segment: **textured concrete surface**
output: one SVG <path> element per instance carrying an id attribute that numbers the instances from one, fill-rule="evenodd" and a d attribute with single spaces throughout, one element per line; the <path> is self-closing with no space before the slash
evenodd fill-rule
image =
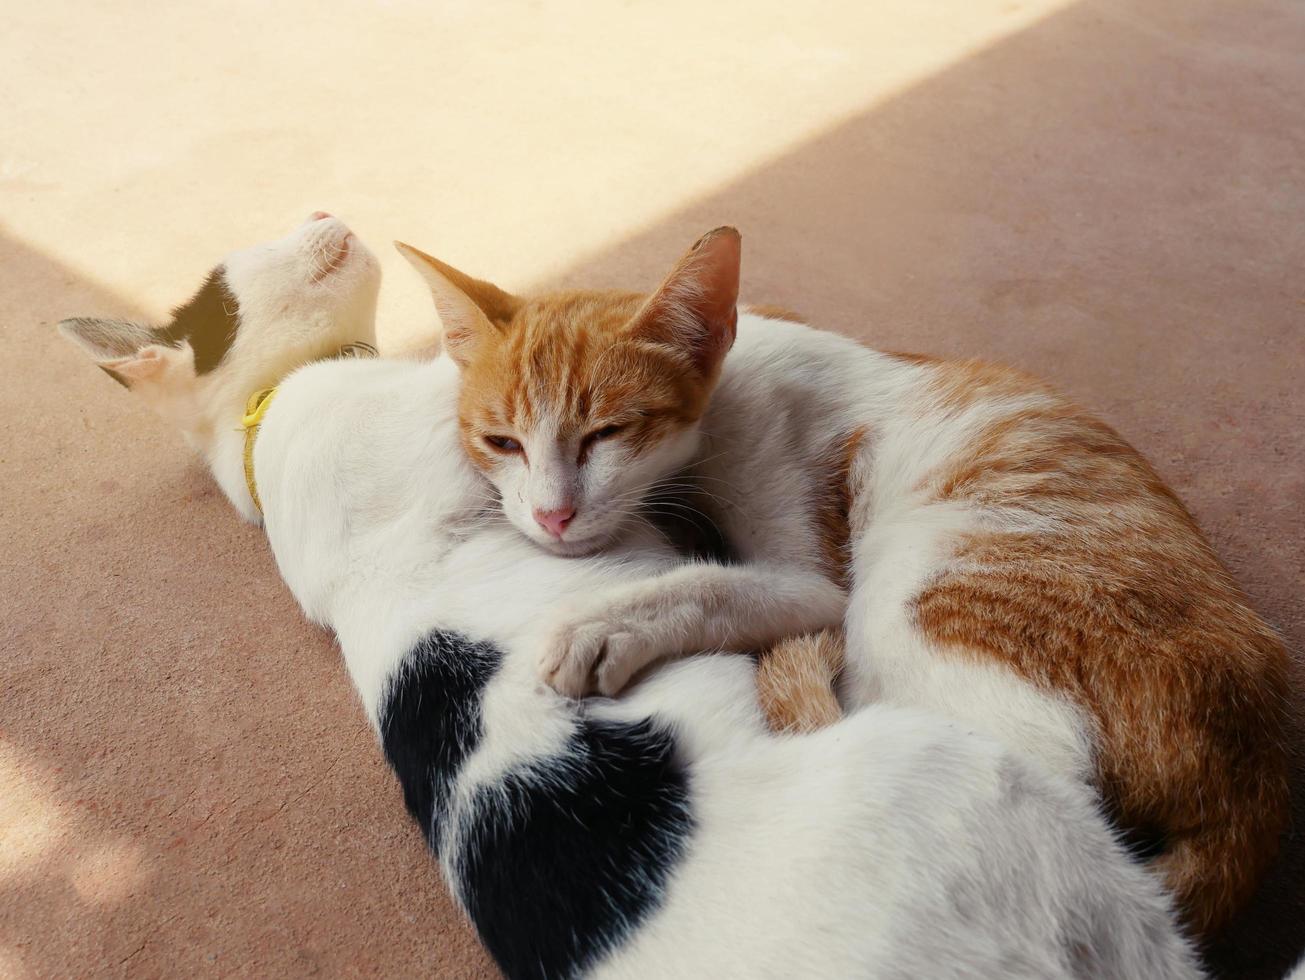
<path id="1" fill-rule="evenodd" d="M 304 2 L 146 7 L 118 0 L 94 6 L 59 1 L 8 8 L 0 41 L 0 319 L 5 370 L 0 445 L 0 975 L 490 975 L 489 965 L 443 890 L 381 762 L 327 636 L 302 623 L 257 532 L 240 524 L 175 436 L 52 334 L 54 321 L 78 313 L 155 314 L 182 299 L 222 251 L 273 235 L 318 206 L 340 213 L 386 257 L 381 329 L 391 341 L 422 335 L 432 321 L 419 285 L 384 244 L 400 236 L 470 270 L 521 288 L 545 282 L 647 285 L 700 231 L 728 220 L 744 230 L 746 298 L 790 305 L 829 327 L 886 347 L 1000 358 L 1053 379 L 1121 428 L 1177 487 L 1296 658 L 1297 824 L 1280 866 L 1214 961 L 1230 976 L 1278 976 L 1305 941 L 1305 671 L 1305 394 L 1305 8 L 1291 1 L 1073 0 L 791 5 L 669 3 L 616 5 Z"/>

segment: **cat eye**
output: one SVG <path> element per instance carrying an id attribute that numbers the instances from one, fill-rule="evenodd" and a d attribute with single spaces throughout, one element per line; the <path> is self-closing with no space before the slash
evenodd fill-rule
<path id="1" fill-rule="evenodd" d="M 522 451 L 522 446 L 518 441 L 510 437 L 493 435 L 486 435 L 483 440 L 492 447 L 497 450 L 504 453 L 518 453 Z"/>
<path id="2" fill-rule="evenodd" d="M 615 436 L 626 427 L 621 424 L 612 424 L 592 431 L 583 437 L 580 446 L 580 451 L 577 462 L 582 465 L 586 460 L 594 444 L 599 441 Z"/>
<path id="3" fill-rule="evenodd" d="M 612 424 L 593 431 L 587 434 L 584 438 L 583 442 L 588 444 L 614 436 L 623 430 L 626 426 L 618 424 Z"/>

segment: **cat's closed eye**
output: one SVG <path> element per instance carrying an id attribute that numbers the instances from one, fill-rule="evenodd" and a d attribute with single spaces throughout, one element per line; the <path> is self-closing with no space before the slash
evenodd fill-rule
<path id="1" fill-rule="evenodd" d="M 490 435 L 485 435 L 484 440 L 489 446 L 502 453 L 519 453 L 523 450 L 520 442 L 508 436 Z"/>
<path id="2" fill-rule="evenodd" d="M 594 430 L 584 436 L 581 442 L 578 462 L 582 465 L 595 443 L 612 437 L 620 433 L 627 427 L 623 424 L 611 424 Z"/>
<path id="3" fill-rule="evenodd" d="M 610 424 L 599 429 L 592 431 L 585 436 L 583 442 L 590 443 L 612 437 L 623 430 L 625 426 L 621 424 Z"/>

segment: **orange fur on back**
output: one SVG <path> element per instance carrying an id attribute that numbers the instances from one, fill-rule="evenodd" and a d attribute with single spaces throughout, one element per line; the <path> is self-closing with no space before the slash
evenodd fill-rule
<path id="1" fill-rule="evenodd" d="M 1063 692 L 1088 709 L 1097 723 L 1099 786 L 1121 826 L 1161 834 L 1170 848 L 1158 861 L 1190 923 L 1202 935 L 1218 930 L 1245 901 L 1275 852 L 1284 823 L 1287 795 L 1282 719 L 1287 694 L 1285 653 L 1276 635 L 1252 610 L 1188 513 L 1147 462 L 1109 427 L 1057 396 L 994 421 L 964 455 L 934 475 L 925 489 L 941 500 L 1016 507 L 1063 521 L 1055 531 L 975 533 L 956 542 L 953 562 L 915 600 L 918 627 L 934 642 L 963 656 L 1001 661 L 1046 690 Z M 1050 391 L 1019 372 L 980 362 L 934 365 L 934 387 L 942 407 L 960 408 L 982 399 Z"/>

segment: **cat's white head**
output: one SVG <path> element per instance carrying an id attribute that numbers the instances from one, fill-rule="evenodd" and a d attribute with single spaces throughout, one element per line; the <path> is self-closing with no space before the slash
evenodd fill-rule
<path id="1" fill-rule="evenodd" d="M 229 486 L 215 456 L 223 439 L 239 429 L 239 417 L 251 392 L 274 384 L 297 367 L 328 356 L 349 343 L 374 344 L 376 303 L 381 270 L 375 257 L 340 219 L 317 211 L 286 237 L 233 252 L 214 268 L 198 291 L 162 325 L 86 317 L 68 319 L 59 324 L 59 332 L 85 350 L 104 371 L 142 398 L 154 410 L 178 426 L 195 447 L 205 453 L 233 503 L 249 516 L 253 506 L 239 486 Z"/>

